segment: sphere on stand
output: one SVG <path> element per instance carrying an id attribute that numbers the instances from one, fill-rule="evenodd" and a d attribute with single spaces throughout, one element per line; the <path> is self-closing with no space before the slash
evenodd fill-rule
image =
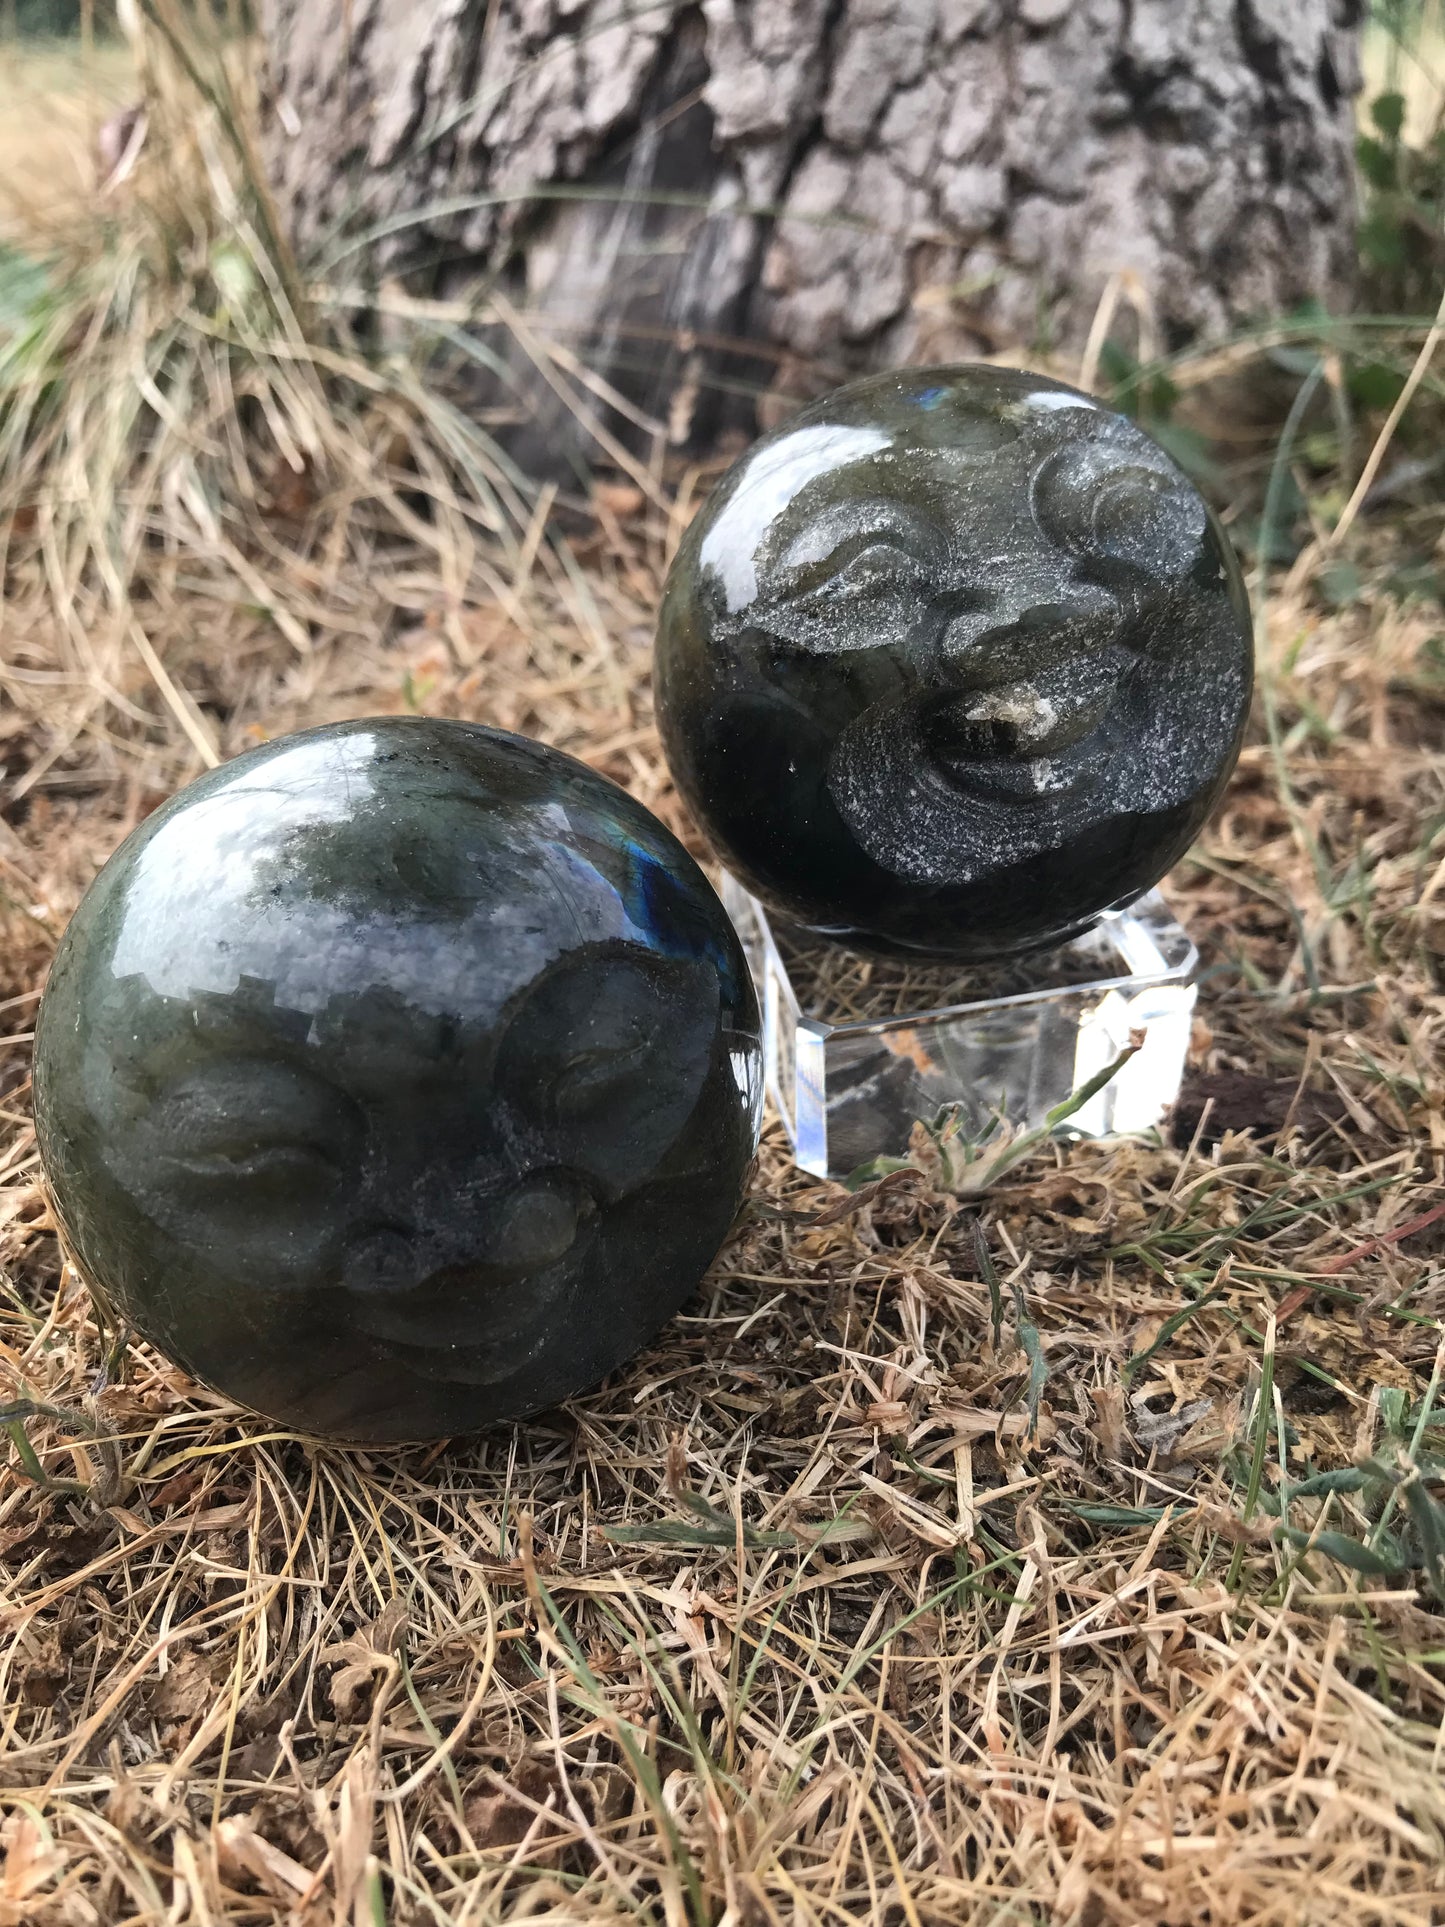
<path id="1" fill-rule="evenodd" d="M 34 1076 L 38 1140 L 74 1259 L 105 1302 L 195 1376 L 272 1418 L 313 1433 L 378 1442 L 441 1437 L 529 1413 L 594 1383 L 646 1342 L 694 1289 L 728 1231 L 757 1144 L 760 1021 L 743 954 L 715 894 L 683 848 L 639 803 L 568 756 L 487 728 L 415 718 L 348 723 L 275 741 L 201 778 L 149 818 L 118 851 L 88 891 L 61 944 L 39 1017 Z"/>
<path id="2" fill-rule="evenodd" d="M 962 366 L 891 373 L 844 386 L 755 445 L 724 478 L 688 530 L 666 586 L 656 644 L 656 691 L 662 738 L 679 790 L 725 862 L 768 906 L 811 931 L 859 948 L 967 961 L 1002 956 L 1067 939 L 1152 886 L 1183 855 L 1221 794 L 1240 748 L 1252 686 L 1252 630 L 1238 565 L 1212 512 L 1177 464 L 1133 422 L 1061 383 L 1016 370 Z"/>

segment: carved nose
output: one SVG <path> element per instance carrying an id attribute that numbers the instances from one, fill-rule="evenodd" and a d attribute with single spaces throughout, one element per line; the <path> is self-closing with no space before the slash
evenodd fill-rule
<path id="1" fill-rule="evenodd" d="M 378 1227 L 362 1233 L 350 1241 L 343 1260 L 343 1278 L 348 1289 L 369 1294 L 409 1289 L 414 1283 L 416 1266 L 414 1233 L 398 1227 Z"/>
<path id="2" fill-rule="evenodd" d="M 1063 596 L 1008 596 L 988 610 L 963 612 L 947 623 L 941 642 L 941 658 L 949 667 L 976 670 L 987 680 L 1010 677 L 1045 666 L 1092 645 L 1116 621 L 1116 607 L 1108 592 L 1083 584 Z"/>
<path id="3" fill-rule="evenodd" d="M 1007 648 L 1015 642 L 1048 638 L 1062 633 L 1072 626 L 1068 606 L 1056 599 L 981 611 L 969 611 L 957 616 L 947 625 L 942 640 L 942 652 L 946 660 L 953 662 Z"/>
<path id="4" fill-rule="evenodd" d="M 568 1173 L 547 1170 L 519 1177 L 497 1195 L 478 1203 L 461 1192 L 423 1199 L 414 1224 L 371 1227 L 351 1239 L 343 1261 L 343 1279 L 349 1290 L 375 1296 L 410 1292 L 418 1286 L 431 1287 L 444 1277 L 501 1280 L 543 1272 L 565 1257 L 597 1208 L 591 1194 Z"/>

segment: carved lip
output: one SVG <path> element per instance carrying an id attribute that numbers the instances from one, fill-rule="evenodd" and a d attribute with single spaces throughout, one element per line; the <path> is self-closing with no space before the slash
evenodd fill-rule
<path id="1" fill-rule="evenodd" d="M 1033 675 L 953 691 L 922 704 L 917 725 L 926 753 L 944 779 L 967 792 L 1007 801 L 1037 802 L 1078 786 L 1104 747 L 1117 715 L 1123 665 L 1113 650 L 1073 658 Z"/>
<path id="2" fill-rule="evenodd" d="M 567 1245 L 537 1254 L 538 1263 L 501 1262 L 482 1249 L 476 1257 L 436 1266 L 400 1286 L 375 1294 L 354 1294 L 355 1316 L 366 1331 L 402 1345 L 493 1353 L 499 1365 L 515 1355 L 519 1346 L 529 1353 L 544 1322 L 558 1309 L 575 1283 L 578 1265 L 596 1235 L 600 1204 L 591 1186 L 572 1178 L 578 1211 Z"/>
<path id="3" fill-rule="evenodd" d="M 476 1259 L 440 1267 L 418 1280 L 417 1291 L 431 1291 L 440 1288 L 462 1292 L 481 1288 L 490 1293 L 508 1294 L 524 1283 L 541 1295 L 535 1302 L 561 1291 L 567 1282 L 566 1271 L 595 1234 L 603 1206 L 594 1185 L 570 1171 L 550 1170 L 531 1174 L 529 1184 L 518 1189 L 540 1188 L 539 1178 L 570 1193 L 573 1218 L 567 1243 L 533 1249 L 527 1262 L 521 1262 L 522 1253 L 515 1252 L 508 1257 L 484 1250 Z M 518 1318 L 529 1314 L 519 1309 Z"/>
<path id="4" fill-rule="evenodd" d="M 579 1241 L 546 1271 L 502 1284 L 485 1267 L 462 1264 L 437 1270 L 381 1306 L 366 1305 L 356 1319 L 360 1328 L 392 1349 L 393 1354 L 427 1376 L 437 1374 L 475 1384 L 495 1383 L 521 1369 L 544 1342 L 567 1303 L 576 1281 Z M 476 1303 L 476 1288 L 483 1285 L 483 1304 Z"/>

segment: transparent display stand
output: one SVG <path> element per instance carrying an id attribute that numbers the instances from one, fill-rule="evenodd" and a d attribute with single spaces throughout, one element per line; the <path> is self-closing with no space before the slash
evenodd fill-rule
<path id="1" fill-rule="evenodd" d="M 1150 892 L 1073 942 L 996 969 L 899 965 L 867 959 L 771 920 L 754 898 L 728 876 L 721 893 L 746 950 L 763 1006 L 766 1082 L 802 1170 L 840 1180 L 875 1156 L 904 1154 L 913 1125 L 957 1104 L 968 1132 L 981 1132 L 995 1114 L 1021 1129 L 1034 1128 L 1126 1050 L 1133 1033 L 1142 1033 L 1142 1046 L 1063 1127 L 1074 1136 L 1099 1137 L 1138 1132 L 1158 1126 L 1178 1094 L 1191 1032 L 1197 950 L 1157 892 Z"/>

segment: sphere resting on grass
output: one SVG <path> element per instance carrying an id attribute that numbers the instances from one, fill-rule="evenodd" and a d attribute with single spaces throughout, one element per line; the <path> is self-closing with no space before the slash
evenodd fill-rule
<path id="1" fill-rule="evenodd" d="M 87 893 L 62 942 L 39 1015 L 34 1082 L 40 1148 L 71 1251 L 103 1300 L 193 1375 L 271 1418 L 315 1434 L 378 1442 L 444 1437 L 535 1411 L 593 1384 L 644 1344 L 693 1290 L 728 1232 L 757 1142 L 760 1078 L 757 1004 L 739 943 L 710 885 L 669 831 L 618 788 L 571 758 L 515 736 L 457 722 L 387 718 L 312 730 L 268 744 L 201 778 L 152 815 L 118 850 Z"/>

